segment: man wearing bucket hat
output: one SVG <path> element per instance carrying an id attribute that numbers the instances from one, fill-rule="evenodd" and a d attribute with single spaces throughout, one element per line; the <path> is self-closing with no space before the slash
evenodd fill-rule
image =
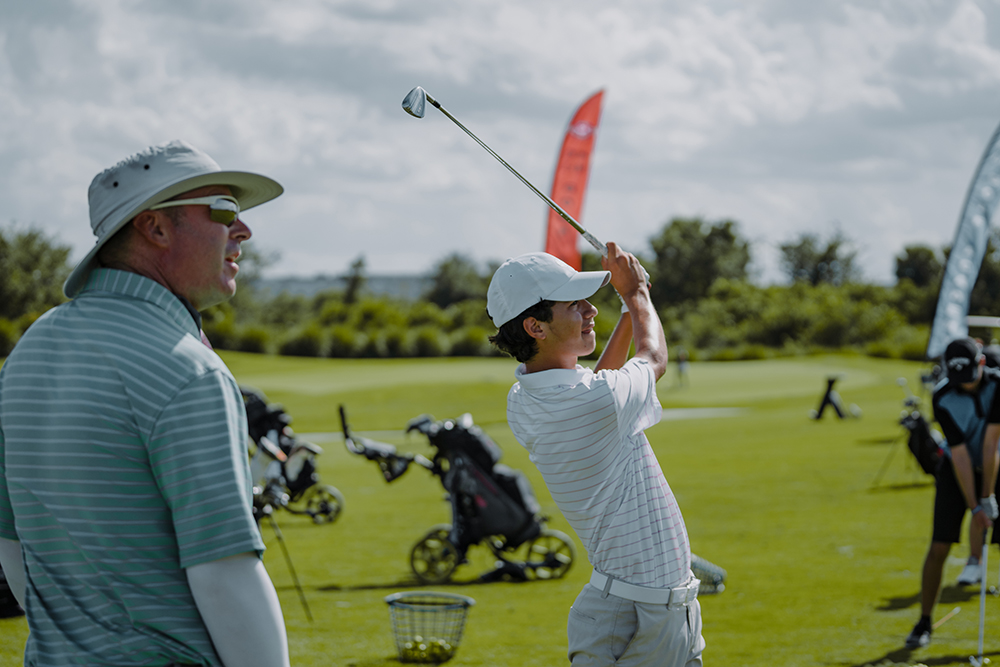
<path id="1" fill-rule="evenodd" d="M 98 241 L 68 278 L 63 291 L 74 299 L 46 313 L 27 330 L 0 371 L 0 563 L 27 614 L 30 633 L 25 650 L 25 665 L 288 665 L 287 639 L 278 598 L 260 559 L 264 546 L 252 515 L 252 492 L 246 452 L 246 417 L 239 388 L 225 364 L 202 340 L 199 311 L 233 296 L 241 243 L 251 236 L 239 213 L 280 195 L 283 188 L 269 177 L 222 169 L 208 155 L 184 142 L 174 141 L 134 154 L 94 177 L 89 193 L 91 226 Z"/>
<path id="2" fill-rule="evenodd" d="M 516 438 L 530 453 L 556 503 L 587 550 L 594 572 L 568 613 L 568 655 L 572 665 L 689 666 L 702 665 L 701 615 L 686 529 L 678 506 L 643 431 L 659 421 L 662 411 L 654 387 L 667 365 L 667 348 L 662 327 L 650 300 L 645 274 L 637 259 L 609 242 L 603 272 L 579 272 L 546 253 L 530 253 L 504 262 L 493 276 L 488 291 L 488 312 L 499 331 L 489 340 L 522 363 L 508 397 L 508 422 Z M 610 280 L 624 303 L 622 316 L 593 371 L 576 363 L 595 349 L 594 318 L 598 311 L 586 300 Z M 627 358 L 633 341 L 636 355 Z"/>
<path id="3" fill-rule="evenodd" d="M 952 544 L 960 541 L 961 528 L 966 511 L 972 511 L 971 531 L 976 530 L 981 534 L 989 528 L 999 515 L 995 496 L 999 458 L 997 445 L 1000 438 L 1000 373 L 986 366 L 986 360 L 979 343 L 970 337 L 953 340 L 946 348 L 942 359 L 948 377 L 935 387 L 932 401 L 935 416 L 946 438 L 945 454 L 935 476 L 936 491 L 934 508 L 932 541 L 926 555 L 922 573 L 921 618 L 904 641 L 907 648 L 926 646 L 930 642 L 932 630 L 931 616 L 940 590 L 943 568 Z M 992 542 L 997 543 L 1000 537 L 994 530 Z"/>

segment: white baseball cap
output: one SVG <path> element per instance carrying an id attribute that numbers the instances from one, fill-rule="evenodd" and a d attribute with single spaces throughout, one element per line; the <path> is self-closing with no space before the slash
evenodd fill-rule
<path id="1" fill-rule="evenodd" d="M 563 261 L 547 253 L 535 252 L 509 259 L 498 268 L 491 280 L 487 295 L 487 312 L 498 328 L 519 315 L 525 310 L 543 300 L 558 301 L 574 301 L 588 298 L 610 281 L 610 271 L 578 272 Z"/>
<path id="2" fill-rule="evenodd" d="M 268 177 L 248 172 L 222 171 L 219 165 L 205 153 L 181 140 L 150 147 L 127 158 L 96 176 L 89 187 L 90 224 L 97 240 L 95 245 L 75 268 L 65 283 L 63 289 L 66 296 L 71 298 L 77 295 L 84 285 L 89 274 L 97 265 L 96 256 L 99 250 L 112 236 L 137 215 L 155 205 L 188 191 L 211 185 L 228 185 L 243 211 L 275 198 L 283 192 L 282 186 Z"/>

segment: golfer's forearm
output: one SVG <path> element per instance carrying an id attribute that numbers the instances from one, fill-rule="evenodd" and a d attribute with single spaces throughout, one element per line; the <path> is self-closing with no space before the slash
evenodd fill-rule
<path id="1" fill-rule="evenodd" d="M 596 371 L 605 370 L 612 370 L 621 368 L 628 359 L 628 355 L 632 342 L 632 319 L 626 312 L 620 319 L 606 345 L 595 368 Z"/>
<path id="2" fill-rule="evenodd" d="M 979 504 L 979 500 L 976 494 L 971 462 L 967 448 L 964 445 L 952 448 L 952 462 L 955 475 L 963 496 L 969 508 L 974 508 Z"/>
<path id="3" fill-rule="evenodd" d="M 3 538 L 0 538 L 0 567 L 15 598 L 21 606 L 25 608 L 26 584 L 26 579 L 22 552 L 20 542 Z"/>
<path id="4" fill-rule="evenodd" d="M 662 325 L 649 298 L 648 292 L 643 288 L 637 294 L 626 300 L 631 318 L 636 351 L 635 356 L 647 359 L 653 366 L 657 378 L 661 377 L 665 371 L 668 357 L 666 341 Z"/>
<path id="5" fill-rule="evenodd" d="M 262 563 L 255 554 L 243 554 L 191 567 L 186 570 L 193 597 L 221 660 L 226 667 L 288 667 L 289 659 L 286 633 L 277 595 Z"/>

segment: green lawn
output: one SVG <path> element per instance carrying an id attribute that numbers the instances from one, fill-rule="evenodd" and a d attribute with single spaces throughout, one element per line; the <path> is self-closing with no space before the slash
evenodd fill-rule
<path id="1" fill-rule="evenodd" d="M 702 598 L 707 665 L 863 665 L 887 660 L 905 664 L 964 665 L 977 648 L 979 590 L 945 587 L 938 617 L 957 606 L 963 611 L 936 631 L 932 646 L 910 654 L 901 643 L 918 616 L 919 572 L 929 537 L 933 486 L 905 450 L 898 421 L 903 393 L 895 380 L 903 375 L 916 390 L 922 364 L 849 356 L 830 356 L 747 362 L 692 363 L 688 388 L 673 388 L 673 367 L 659 385 L 666 419 L 647 433 L 684 513 L 694 552 L 728 570 L 726 591 Z M 433 524 L 450 520 L 439 481 L 417 467 L 392 484 L 385 484 L 374 464 L 347 452 L 338 438 L 337 404 L 346 404 L 354 429 L 413 452 L 430 453 L 425 439 L 401 435 L 408 420 L 424 412 L 445 419 L 468 411 L 505 450 L 504 462 L 528 473 L 552 527 L 569 533 L 539 476 L 505 425 L 505 395 L 512 381 L 514 362 L 498 359 L 389 360 L 353 361 L 223 354 L 239 381 L 261 389 L 293 415 L 295 429 L 325 448 L 318 460 L 323 480 L 338 487 L 347 499 L 343 515 L 332 525 L 318 526 L 281 512 L 277 516 L 315 621 L 308 623 L 273 531 L 265 525 L 266 563 L 278 589 L 288 628 L 293 666 L 397 665 L 384 596 L 416 587 L 408 568 L 409 547 Z M 438 587 L 476 599 L 454 665 L 565 665 L 565 626 L 568 609 L 590 574 L 585 555 L 578 544 L 578 560 L 565 579 L 550 582 L 477 584 L 473 580 L 490 565 L 483 547 L 472 548 L 473 562 L 458 569 L 456 586 Z M 830 411 L 818 422 L 808 418 L 832 373 L 844 374 L 836 386 L 844 401 L 862 408 L 862 418 L 839 420 Z M 0 621 L 0 664 L 17 664 L 27 630 L 23 619 Z M 1000 601 L 988 599 L 986 655 L 1000 656 Z M 674 419 L 682 408 L 743 408 L 727 416 Z M 955 580 L 967 548 L 956 548 L 945 572 L 946 584 Z M 871 484 L 894 447 L 896 451 L 877 489 Z M 998 557 L 991 558 L 995 582 Z"/>

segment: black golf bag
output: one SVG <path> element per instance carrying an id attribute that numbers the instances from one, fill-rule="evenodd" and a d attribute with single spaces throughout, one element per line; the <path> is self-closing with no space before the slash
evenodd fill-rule
<path id="1" fill-rule="evenodd" d="M 449 495 L 453 516 L 462 518 L 454 521 L 449 539 L 463 557 L 468 547 L 491 535 L 504 535 L 508 548 L 515 548 L 540 534 L 541 524 L 535 518 L 540 508 L 526 477 L 520 472 L 498 463 L 502 454 L 499 448 L 472 420 L 471 415 L 466 414 L 455 420 L 434 421 L 429 415 L 423 415 L 409 422 L 406 432 L 417 431 L 424 434 L 437 451 L 433 460 L 439 470 L 442 484 Z"/>
<path id="2" fill-rule="evenodd" d="M 943 436 L 935 430 L 931 429 L 929 424 L 919 409 L 919 401 L 914 397 L 908 397 L 904 403 L 907 409 L 903 411 L 899 423 L 908 431 L 907 442 L 908 448 L 911 452 L 924 472 L 930 475 L 935 474 L 944 454 L 942 446 Z"/>
<path id="3" fill-rule="evenodd" d="M 540 508 L 525 474 L 499 463 L 502 451 L 466 414 L 457 419 L 437 421 L 426 414 L 409 421 L 406 431 L 423 433 L 435 451 L 431 460 L 419 454 L 400 454 L 393 445 L 354 435 L 348 425 L 343 405 L 340 411 L 346 446 L 353 453 L 362 455 L 378 464 L 386 481 L 390 483 L 405 473 L 411 463 L 417 463 L 440 479 L 451 507 L 452 523 L 434 526 L 411 550 L 411 569 L 425 583 L 438 583 L 448 580 L 457 566 L 466 562 L 466 552 L 472 546 L 484 541 L 497 560 L 497 569 L 482 576 L 481 580 L 508 578 L 524 580 L 561 577 L 570 568 L 576 550 L 568 535 L 543 527 L 547 519 L 539 514 Z"/>
<path id="4" fill-rule="evenodd" d="M 315 457 L 322 454 L 322 449 L 316 445 L 297 438 L 290 425 L 292 420 L 280 404 L 269 403 L 263 393 L 252 388 L 240 386 L 247 414 L 249 442 L 252 446 L 251 457 L 251 472 L 254 485 L 254 509 L 259 521 L 259 512 L 282 508 L 294 514 L 307 514 L 317 523 L 333 522 L 339 514 L 344 504 L 343 494 L 333 486 L 322 484 L 316 469 Z"/>

